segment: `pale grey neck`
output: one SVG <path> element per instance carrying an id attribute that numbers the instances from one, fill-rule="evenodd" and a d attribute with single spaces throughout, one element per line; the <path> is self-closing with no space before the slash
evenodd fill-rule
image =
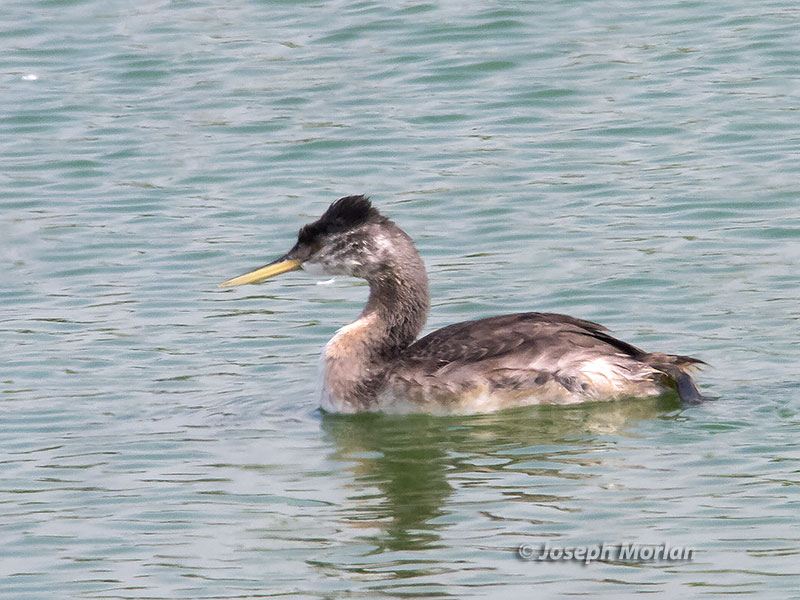
<path id="1" fill-rule="evenodd" d="M 374 246 L 373 259 L 362 273 L 370 286 L 369 299 L 359 319 L 338 331 L 326 346 L 324 357 L 323 389 L 321 403 L 326 409 L 348 412 L 366 410 L 376 398 L 392 366 L 401 357 L 403 352 L 417 337 L 424 326 L 429 306 L 428 282 L 423 262 L 409 237 L 392 223 L 382 223 L 378 234 L 370 239 L 381 241 Z"/>
<path id="2" fill-rule="evenodd" d="M 417 338 L 425 323 L 430 304 L 428 282 L 424 264 L 412 242 L 405 233 L 398 229 L 397 235 L 393 236 L 392 252 L 384 267 L 367 278 L 370 288 L 369 298 L 361 317 L 370 319 L 371 327 L 372 360 L 390 360 L 396 357 Z"/>

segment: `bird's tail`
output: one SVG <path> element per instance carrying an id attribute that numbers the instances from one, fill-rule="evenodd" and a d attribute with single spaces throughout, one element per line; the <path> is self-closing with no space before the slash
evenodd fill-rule
<path id="1" fill-rule="evenodd" d="M 665 375 L 669 383 L 674 386 L 683 404 L 695 405 L 703 402 L 708 399 L 702 395 L 688 371 L 708 364 L 701 360 L 686 356 L 657 353 L 651 353 L 646 355 L 646 362 L 652 367 Z"/>

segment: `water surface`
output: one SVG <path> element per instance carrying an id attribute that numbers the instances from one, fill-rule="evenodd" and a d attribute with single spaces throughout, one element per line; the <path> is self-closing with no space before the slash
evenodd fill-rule
<path id="1" fill-rule="evenodd" d="M 101 2 L 61 0 L 5 3 L 0 31 L 0 332 L 3 354 L 0 405 L 0 525 L 3 535 L 0 594 L 9 598 L 469 597 L 719 595 L 785 598 L 796 594 L 798 575 L 800 320 L 796 291 L 800 264 L 800 55 L 800 10 L 791 2 L 705 4 L 693 2 L 414 3 L 330 2 Z M 346 278 L 324 285 L 299 272 L 259 286 L 221 291 L 216 284 L 287 251 L 298 229 L 340 195 L 365 192 L 415 239 L 431 274 L 433 307 L 426 331 L 463 319 L 524 310 L 556 311 L 602 322 L 622 338 L 648 349 L 696 355 L 711 365 L 697 380 L 714 402 L 685 410 L 672 398 L 567 407 L 542 407 L 457 418 L 322 415 L 316 408 L 317 355 L 334 330 L 359 314 L 367 289 Z M 692 562 L 622 564 L 530 563 L 515 556 L 520 544 L 570 546 L 631 542 L 692 547 Z"/>

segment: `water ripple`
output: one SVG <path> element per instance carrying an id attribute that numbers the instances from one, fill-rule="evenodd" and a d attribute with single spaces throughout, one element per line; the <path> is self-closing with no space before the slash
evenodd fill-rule
<path id="1" fill-rule="evenodd" d="M 272 595 L 478 597 L 579 594 L 611 598 L 639 592 L 679 595 L 688 587 L 701 593 L 788 597 L 796 593 L 798 394 L 798 165 L 797 6 L 783 1 L 729 4 L 724 11 L 703 3 L 409 4 L 394 6 L 365 2 L 237 4 L 139 2 L 133 5 L 55 0 L 5 5 L 0 58 L 0 219 L 2 270 L 0 329 L 5 357 L 0 388 L 0 520 L 7 552 L 0 566 L 3 590 L 9 597 L 210 598 Z M 713 403 L 683 411 L 674 398 L 583 407 L 539 408 L 466 418 L 323 416 L 316 410 L 315 383 L 319 349 L 338 326 L 356 317 L 368 293 L 364 285 L 343 279 L 321 287 L 301 273 L 248 290 L 219 290 L 218 282 L 287 251 L 299 228 L 339 195 L 364 192 L 413 236 L 430 270 L 434 306 L 427 328 L 506 311 L 550 310 L 601 321 L 626 339 L 649 348 L 697 355 L 712 364 L 698 379 Z M 690 563 L 529 563 L 516 558 L 517 547 L 548 542 L 567 545 L 632 542 L 685 545 L 698 551 Z"/>

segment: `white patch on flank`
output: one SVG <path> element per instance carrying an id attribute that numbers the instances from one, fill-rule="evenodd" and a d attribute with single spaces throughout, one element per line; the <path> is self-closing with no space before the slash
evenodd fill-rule
<path id="1" fill-rule="evenodd" d="M 610 388 L 615 391 L 621 390 L 621 383 L 624 383 L 624 378 L 617 366 L 613 364 L 603 357 L 599 357 L 580 364 L 580 373 L 587 378 L 594 387 L 605 392 Z"/>

